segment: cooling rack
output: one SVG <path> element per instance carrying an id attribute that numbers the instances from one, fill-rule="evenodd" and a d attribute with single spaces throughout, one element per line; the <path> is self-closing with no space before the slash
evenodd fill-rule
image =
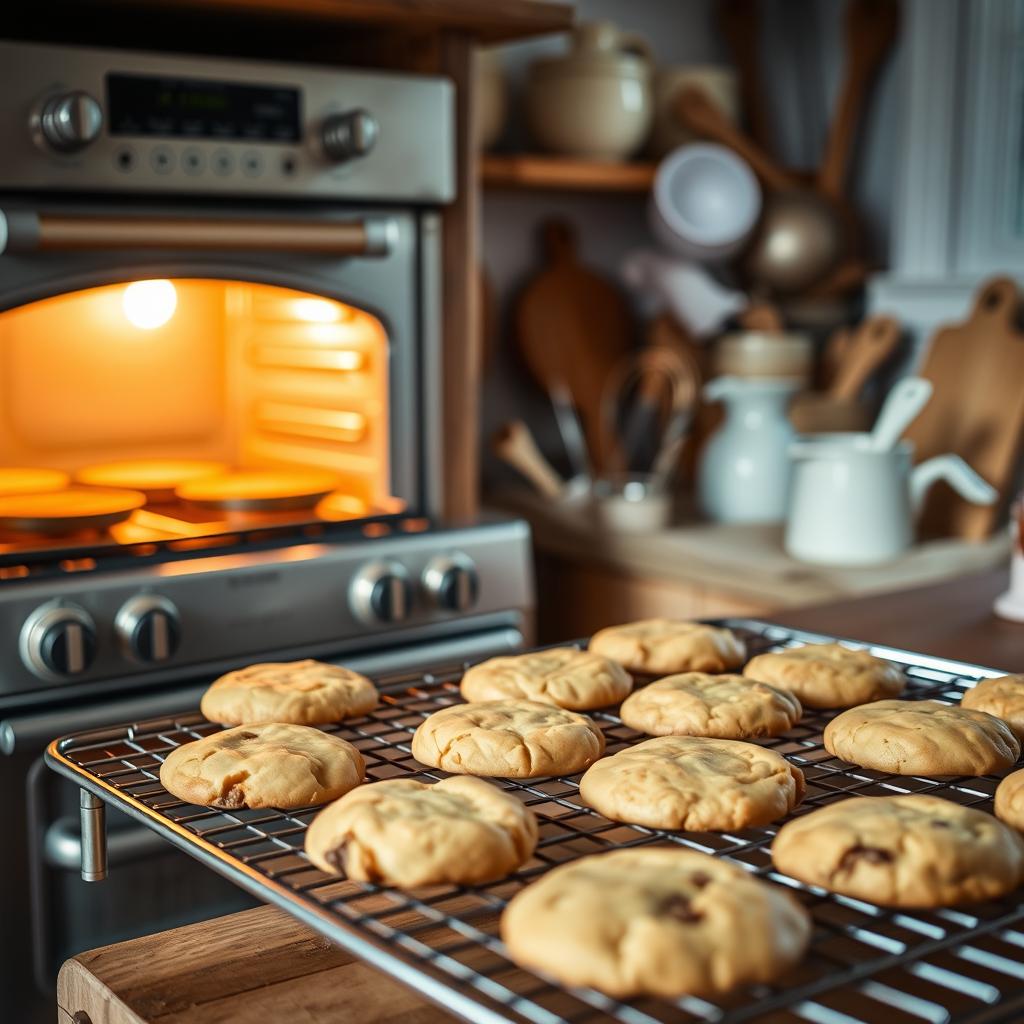
<path id="1" fill-rule="evenodd" d="M 459 1017 L 484 1024 L 507 1020 L 544 1024 L 616 1020 L 629 1024 L 689 1024 L 693 1022 L 792 1024 L 984 1024 L 1024 1020 L 1024 905 L 1014 896 L 984 904 L 928 911 L 886 909 L 804 885 L 774 871 L 768 854 L 775 826 L 727 833 L 682 833 L 621 824 L 605 819 L 579 802 L 577 776 L 532 780 L 493 780 L 528 804 L 538 816 L 541 836 L 534 858 L 510 879 L 476 887 L 445 886 L 407 892 L 328 877 L 312 867 L 303 854 L 304 833 L 317 808 L 289 812 L 261 810 L 223 811 L 184 804 L 161 788 L 159 764 L 174 747 L 218 730 L 195 712 L 70 736 L 52 743 L 46 755 L 50 766 L 93 795 L 147 825 L 175 845 L 267 903 L 279 906 L 350 952 L 397 978 Z M 551 867 L 590 853 L 651 844 L 673 844 L 719 856 L 795 893 L 813 915 L 815 932 L 806 960 L 778 985 L 755 986 L 719 1002 L 700 999 L 617 1001 L 591 989 L 565 989 L 510 962 L 498 935 L 499 914 L 513 895 Z M 426 715 L 457 701 L 462 665 L 381 679 L 382 703 L 373 714 L 329 728 L 361 749 L 371 781 L 404 776 L 434 781 L 444 774 L 418 764 L 409 752 L 412 733 Z M 810 713 L 782 738 L 764 741 L 804 770 L 808 792 L 797 814 L 849 796 L 931 793 L 988 811 L 998 778 L 912 778 L 857 768 L 830 756 L 822 745 L 822 730 L 833 713 Z M 909 698 L 958 702 L 965 689 L 995 671 L 874 645 L 867 649 L 906 668 Z M 831 638 L 750 620 L 722 620 L 745 637 L 752 653 Z M 611 712 L 597 712 L 610 754 L 642 738 Z"/>

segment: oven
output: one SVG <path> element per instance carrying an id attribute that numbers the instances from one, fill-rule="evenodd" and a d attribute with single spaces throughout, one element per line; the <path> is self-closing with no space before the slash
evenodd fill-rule
<path id="1" fill-rule="evenodd" d="M 253 661 L 315 656 L 379 674 L 513 650 L 531 639 L 533 606 L 528 531 L 520 522 L 441 523 L 441 209 L 454 193 L 451 83 L 433 77 L 0 42 L 0 641 L 5 652 L 0 681 L 0 790 L 10 821 L 24 824 L 0 850 L 5 891 L 0 988 L 11 1020 L 51 1019 L 48 998 L 60 960 L 71 952 L 239 907 L 239 895 L 125 821 L 111 821 L 111 879 L 99 890 L 80 880 L 77 794 L 40 767 L 44 744 L 56 734 L 190 708 L 215 674 Z"/>

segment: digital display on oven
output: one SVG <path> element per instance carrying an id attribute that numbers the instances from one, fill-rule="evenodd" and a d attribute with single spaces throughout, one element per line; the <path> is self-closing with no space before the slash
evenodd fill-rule
<path id="1" fill-rule="evenodd" d="M 300 90 L 290 87 L 118 73 L 107 75 L 109 130 L 112 135 L 200 137 L 215 139 L 292 143 L 301 140 Z"/>

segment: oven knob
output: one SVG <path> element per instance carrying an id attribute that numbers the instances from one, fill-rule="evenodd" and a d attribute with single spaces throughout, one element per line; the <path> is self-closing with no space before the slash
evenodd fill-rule
<path id="1" fill-rule="evenodd" d="M 350 591 L 350 603 L 353 614 L 362 621 L 368 623 L 389 623 L 403 621 L 409 613 L 412 592 L 408 573 L 400 563 L 390 562 L 374 562 L 362 568 L 353 581 Z"/>
<path id="2" fill-rule="evenodd" d="M 84 673 L 92 663 L 96 652 L 96 630 L 94 621 L 84 609 L 74 604 L 47 604 L 37 609 L 29 616 L 21 630 L 19 648 L 22 660 L 28 669 L 42 679 L 57 680 Z"/>
<path id="3" fill-rule="evenodd" d="M 340 163 L 368 154 L 378 140 L 379 128 L 376 120 L 367 110 L 357 109 L 345 113 L 331 116 L 324 121 L 321 130 L 321 142 L 325 154 L 330 160 Z"/>
<path id="4" fill-rule="evenodd" d="M 168 599 L 157 595 L 139 595 L 126 602 L 117 613 L 114 625 L 123 649 L 128 655 L 138 661 L 146 663 L 162 662 L 171 658 L 176 651 L 180 640 L 180 618 L 176 608 Z"/>
<path id="5" fill-rule="evenodd" d="M 479 578 L 472 560 L 466 554 L 456 553 L 437 557 L 429 563 L 423 573 L 422 580 L 424 587 L 437 607 L 449 611 L 467 611 L 475 605 L 479 591 Z"/>
<path id="6" fill-rule="evenodd" d="M 103 112 L 98 102 L 86 92 L 76 91 L 53 97 L 46 102 L 39 115 L 39 130 L 43 138 L 52 148 L 62 152 L 73 152 L 86 147 L 99 136 L 103 122 Z"/>

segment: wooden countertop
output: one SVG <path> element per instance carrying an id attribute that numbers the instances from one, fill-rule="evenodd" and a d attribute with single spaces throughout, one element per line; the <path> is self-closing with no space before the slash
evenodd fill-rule
<path id="1" fill-rule="evenodd" d="M 265 907 L 82 953 L 64 964 L 58 982 L 59 1022 L 65 1024 L 247 1024 L 253 1021 L 291 1020 L 305 1024 L 365 1024 L 402 1019 L 403 1024 L 441 1024 L 452 1017 L 340 950 L 278 910 Z M 1007 588 L 1007 573 L 990 571 L 927 587 L 779 613 L 775 619 L 785 625 L 895 646 L 1012 671 L 1024 671 L 1024 625 L 999 620 L 991 611 L 993 599 Z"/>

